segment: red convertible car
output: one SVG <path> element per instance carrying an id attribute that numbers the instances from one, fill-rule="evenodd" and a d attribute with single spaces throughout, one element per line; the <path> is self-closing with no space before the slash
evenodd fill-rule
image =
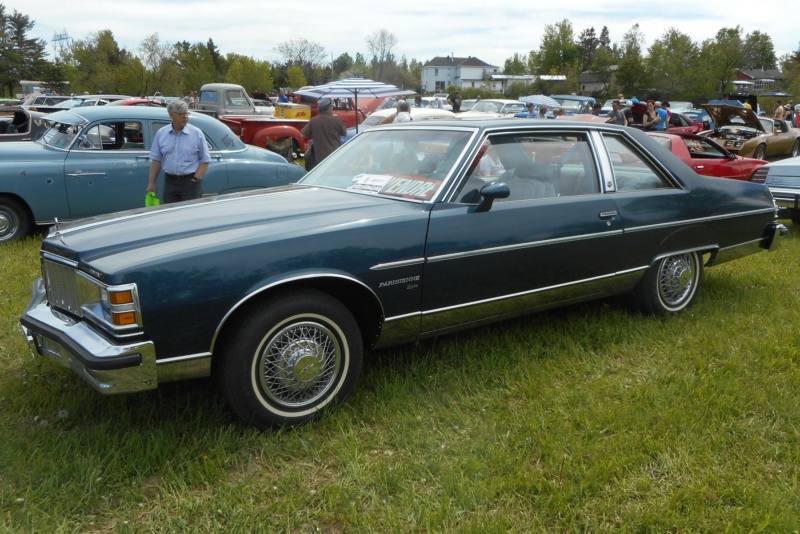
<path id="1" fill-rule="evenodd" d="M 666 133 L 648 132 L 654 139 L 669 149 L 700 175 L 741 180 L 748 180 L 752 172 L 768 162 L 763 160 L 739 156 L 727 150 L 709 138 L 691 134 Z"/>

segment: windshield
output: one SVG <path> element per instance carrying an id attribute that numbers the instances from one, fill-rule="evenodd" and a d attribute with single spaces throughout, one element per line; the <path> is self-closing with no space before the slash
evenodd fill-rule
<path id="1" fill-rule="evenodd" d="M 492 113 L 499 113 L 503 105 L 502 103 L 498 102 L 482 100 L 475 103 L 470 109 L 472 111 L 478 111 Z"/>
<path id="2" fill-rule="evenodd" d="M 580 113 L 585 103 L 584 101 L 571 100 L 560 98 L 555 98 L 555 100 L 559 102 L 562 109 L 565 109 L 569 112 Z"/>
<path id="3" fill-rule="evenodd" d="M 365 127 L 370 127 L 379 125 L 383 120 L 387 118 L 387 115 L 383 114 L 376 114 L 374 113 L 369 116 L 362 122 L 360 126 Z"/>
<path id="4" fill-rule="evenodd" d="M 343 189 L 367 194 L 421 201 L 433 198 L 458 161 L 471 135 L 472 131 L 447 131 L 412 128 L 387 130 L 369 130 L 349 141 L 346 145 L 326 159 L 299 182 L 308 185 L 319 185 Z"/>
<path id="5" fill-rule="evenodd" d="M 68 108 L 77 107 L 81 106 L 84 100 L 80 98 L 72 98 L 61 102 L 54 107 L 61 108 Z"/>
<path id="6" fill-rule="evenodd" d="M 70 147 L 75 139 L 81 132 L 86 124 L 76 124 L 54 123 L 37 142 L 39 142 L 48 146 L 62 149 L 66 149 Z"/>

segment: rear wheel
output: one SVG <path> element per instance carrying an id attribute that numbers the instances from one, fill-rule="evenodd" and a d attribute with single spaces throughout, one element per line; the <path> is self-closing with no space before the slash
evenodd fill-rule
<path id="1" fill-rule="evenodd" d="M 230 332 L 214 369 L 218 382 L 231 409 L 246 422 L 260 428 L 299 424 L 315 417 L 333 404 L 347 398 L 354 388 L 362 367 L 363 349 L 359 327 L 349 310 L 343 304 L 326 293 L 314 290 L 297 290 L 274 297 L 237 322 L 234 331 Z"/>
<path id="2" fill-rule="evenodd" d="M 32 222 L 25 207 L 18 201 L 10 198 L 4 198 L 0 197 L 0 243 L 20 239 L 28 235 L 31 232 Z"/>
<path id="3" fill-rule="evenodd" d="M 796 139 L 792 145 L 791 156 L 794 157 L 800 156 L 800 139 Z"/>
<path id="4" fill-rule="evenodd" d="M 668 256 L 659 260 L 651 266 L 639 284 L 635 293 L 638 305 L 643 312 L 656 315 L 678 314 L 693 304 L 702 283 L 703 271 L 701 256 L 696 252 Z"/>
<path id="5" fill-rule="evenodd" d="M 764 144 L 760 144 L 756 149 L 753 156 L 756 159 L 765 159 L 766 155 L 766 147 Z"/>

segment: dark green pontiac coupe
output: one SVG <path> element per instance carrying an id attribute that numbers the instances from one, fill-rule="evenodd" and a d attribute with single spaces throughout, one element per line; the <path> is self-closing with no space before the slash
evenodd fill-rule
<path id="1" fill-rule="evenodd" d="M 119 213 L 53 227 L 41 248 L 42 276 L 20 321 L 32 351 L 73 370 L 100 392 L 110 394 L 148 390 L 173 380 L 212 375 L 235 414 L 258 428 L 302 423 L 353 392 L 367 351 L 567 304 L 630 292 L 646 314 L 676 314 L 691 306 L 701 287 L 704 267 L 773 248 L 787 229 L 776 222 L 776 208 L 768 188 L 759 184 L 702 177 L 639 130 L 591 122 L 513 119 L 484 121 L 420 121 L 369 129 L 348 142 L 295 185 L 215 197 L 153 209 Z"/>

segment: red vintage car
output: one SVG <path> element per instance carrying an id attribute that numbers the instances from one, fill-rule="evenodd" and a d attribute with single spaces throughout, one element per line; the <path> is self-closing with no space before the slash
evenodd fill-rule
<path id="1" fill-rule="evenodd" d="M 672 112 L 669 116 L 667 131 L 670 133 L 684 133 L 693 134 L 701 132 L 703 129 L 702 123 L 698 123 L 688 116 L 677 112 Z"/>
<path id="2" fill-rule="evenodd" d="M 712 140 L 698 135 L 673 133 L 647 132 L 650 136 L 669 149 L 699 174 L 706 176 L 736 179 L 746 181 L 755 170 L 768 162 L 763 160 L 739 156 L 727 150 Z"/>

